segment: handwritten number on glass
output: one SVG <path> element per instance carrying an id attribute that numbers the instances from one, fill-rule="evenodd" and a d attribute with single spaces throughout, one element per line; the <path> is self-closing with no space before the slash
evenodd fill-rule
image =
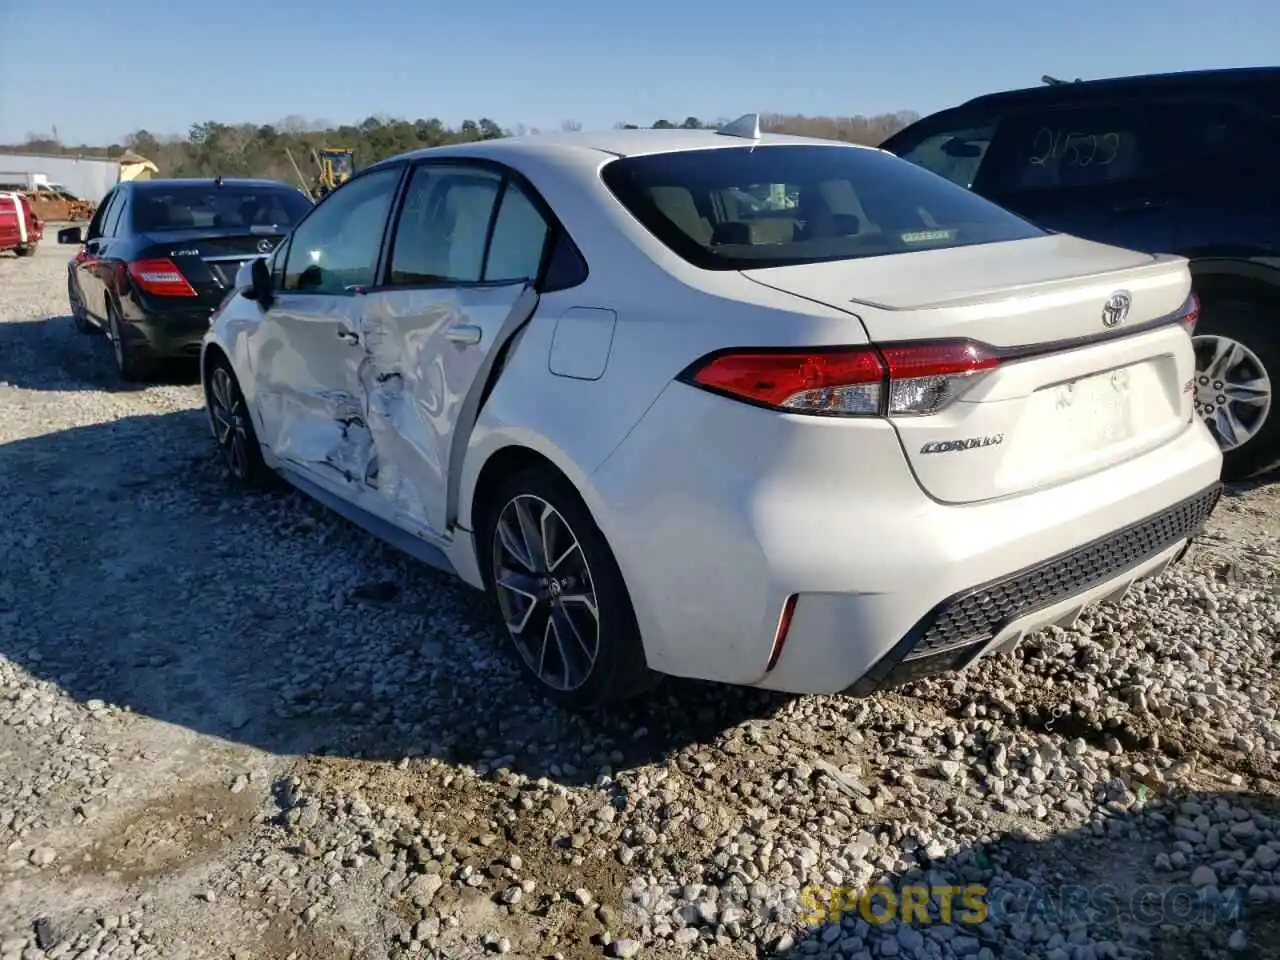
<path id="1" fill-rule="evenodd" d="M 1089 134 L 1067 131 L 1056 131 L 1043 126 L 1036 132 L 1028 162 L 1031 167 L 1043 168 L 1050 163 L 1066 166 L 1086 167 L 1091 165 L 1106 166 L 1117 158 L 1120 146 L 1120 134 L 1116 132 Z"/>

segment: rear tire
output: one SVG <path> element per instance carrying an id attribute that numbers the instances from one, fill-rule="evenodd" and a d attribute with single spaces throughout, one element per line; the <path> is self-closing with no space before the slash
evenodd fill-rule
<path id="1" fill-rule="evenodd" d="M 270 485 L 274 475 L 264 462 L 246 401 L 234 372 L 226 358 L 219 356 L 212 360 L 204 380 L 204 391 L 210 427 L 224 466 L 233 481 L 246 488 L 262 489 Z"/>
<path id="2" fill-rule="evenodd" d="M 34 244 L 30 245 L 20 246 L 16 248 L 15 252 L 18 257 L 31 257 L 36 253 L 37 245 Z"/>
<path id="3" fill-rule="evenodd" d="M 111 343 L 119 376 L 124 382 L 141 383 L 151 379 L 155 371 L 155 365 L 150 359 L 142 356 L 136 347 L 125 341 L 118 311 L 110 302 L 107 307 L 107 335 Z"/>
<path id="4" fill-rule="evenodd" d="M 653 687 L 661 676 L 648 669 L 632 604 L 616 558 L 577 492 L 565 478 L 550 466 L 534 466 L 512 475 L 500 484 L 485 512 L 478 543 L 482 573 L 525 676 L 545 695 L 569 709 L 593 710 L 637 696 Z"/>
<path id="5" fill-rule="evenodd" d="M 1268 299 L 1251 295 L 1247 292 L 1228 288 L 1207 290 L 1201 296 L 1201 317 L 1194 334 L 1196 357 L 1195 401 L 1197 410 L 1224 452 L 1223 480 L 1242 481 L 1280 466 L 1280 411 L 1275 408 L 1274 389 L 1280 381 L 1280 344 L 1273 331 L 1280 318 L 1280 298 Z"/>

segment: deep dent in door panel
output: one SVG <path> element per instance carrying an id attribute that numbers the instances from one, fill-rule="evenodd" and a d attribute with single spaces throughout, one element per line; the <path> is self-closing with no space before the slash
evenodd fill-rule
<path id="1" fill-rule="evenodd" d="M 280 327 L 281 317 L 268 314 L 260 328 L 261 343 L 256 352 L 257 407 L 260 413 L 261 440 L 278 458 L 313 469 L 335 471 L 351 482 L 364 482 L 374 444 L 365 419 L 363 398 L 349 390 L 335 389 L 333 371 L 341 370 L 341 384 L 355 384 L 365 351 L 335 342 L 330 349 L 340 351 L 325 358 L 334 364 L 318 370 L 313 369 L 305 352 L 290 344 Z M 351 304 L 344 300 L 328 301 L 319 297 L 307 299 L 307 319 L 290 319 L 297 332 L 323 338 L 328 330 L 350 325 Z M 326 345 L 322 338 L 316 343 L 304 342 L 304 346 Z"/>
<path id="2" fill-rule="evenodd" d="M 358 373 L 364 396 L 364 409 L 373 444 L 365 473 L 371 485 L 400 514 L 443 534 L 456 518 L 460 465 L 493 367 L 504 343 L 531 316 L 538 299 L 533 289 L 526 287 L 492 337 L 487 330 L 485 348 L 473 376 L 462 385 L 461 393 L 450 381 L 442 353 L 442 330 L 453 323 L 469 321 L 465 307 L 455 298 L 442 299 L 440 290 L 396 291 L 395 296 L 369 297 L 362 324 L 364 359 Z M 444 486 L 447 490 L 444 530 L 438 517 L 429 516 L 429 507 Z M 447 448 L 441 445 L 441 437 L 448 437 Z"/>

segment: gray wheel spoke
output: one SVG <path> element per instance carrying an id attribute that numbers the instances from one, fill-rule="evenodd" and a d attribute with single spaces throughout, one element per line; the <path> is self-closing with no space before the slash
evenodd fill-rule
<path id="1" fill-rule="evenodd" d="M 567 607 L 582 607 L 598 625 L 599 616 L 594 595 L 593 593 L 571 593 L 560 596 L 561 604 Z"/>
<path id="2" fill-rule="evenodd" d="M 496 588 L 513 596 L 513 606 L 517 614 L 515 619 L 507 619 L 507 625 L 512 634 L 523 634 L 539 603 L 538 583 L 534 577 L 512 570 L 507 570 L 495 582 Z"/>
<path id="3" fill-rule="evenodd" d="M 1265 406 L 1270 403 L 1271 391 L 1270 383 L 1266 376 L 1245 381 L 1235 382 L 1228 381 L 1223 389 L 1228 401 L 1253 406 Z"/>
<path id="4" fill-rule="evenodd" d="M 1239 363 L 1242 358 L 1240 346 L 1237 342 L 1224 338 L 1215 338 L 1214 352 L 1205 368 L 1205 374 L 1214 379 L 1226 380 L 1230 371 Z"/>
<path id="5" fill-rule="evenodd" d="M 600 618 L 594 583 L 579 541 L 562 514 L 544 499 L 529 494 L 512 498 L 499 513 L 494 532 L 492 565 L 495 594 L 513 643 L 528 668 L 547 686 L 565 692 L 579 688 L 590 676 L 600 650 Z"/>
<path id="6" fill-rule="evenodd" d="M 1237 446 L 1249 439 L 1250 433 L 1249 429 L 1242 423 L 1229 406 L 1224 405 L 1218 408 L 1213 415 L 1214 422 L 1218 429 L 1219 435 L 1225 438 L 1232 447 Z"/>
<path id="7" fill-rule="evenodd" d="M 554 613 L 548 618 L 545 630 L 545 637 L 550 639 L 554 643 L 556 658 L 559 662 L 560 674 L 562 681 L 561 689 L 571 689 L 573 685 L 571 673 L 572 665 L 571 654 L 566 643 L 566 638 L 562 636 L 560 625 L 560 618 Z M 544 638 L 544 654 L 541 674 L 545 679 L 547 666 L 545 656 L 548 644 Z"/>
<path id="8" fill-rule="evenodd" d="M 514 504 L 515 520 L 525 547 L 525 555 L 530 561 L 529 569 L 534 572 L 545 572 L 545 547 L 541 532 L 544 516 L 534 517 L 534 508 L 526 498 L 520 498 Z"/>

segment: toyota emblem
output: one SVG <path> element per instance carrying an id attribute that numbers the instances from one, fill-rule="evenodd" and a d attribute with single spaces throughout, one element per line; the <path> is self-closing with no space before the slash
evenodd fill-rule
<path id="1" fill-rule="evenodd" d="M 1101 316 L 1103 325 L 1108 328 L 1113 328 L 1121 324 L 1127 317 L 1131 304 L 1131 297 L 1127 292 L 1119 291 L 1111 295 L 1103 306 Z"/>
<path id="2" fill-rule="evenodd" d="M 263 238 L 258 241 L 257 247 L 259 252 L 264 254 L 269 253 L 273 250 L 274 244 L 270 239 Z"/>

